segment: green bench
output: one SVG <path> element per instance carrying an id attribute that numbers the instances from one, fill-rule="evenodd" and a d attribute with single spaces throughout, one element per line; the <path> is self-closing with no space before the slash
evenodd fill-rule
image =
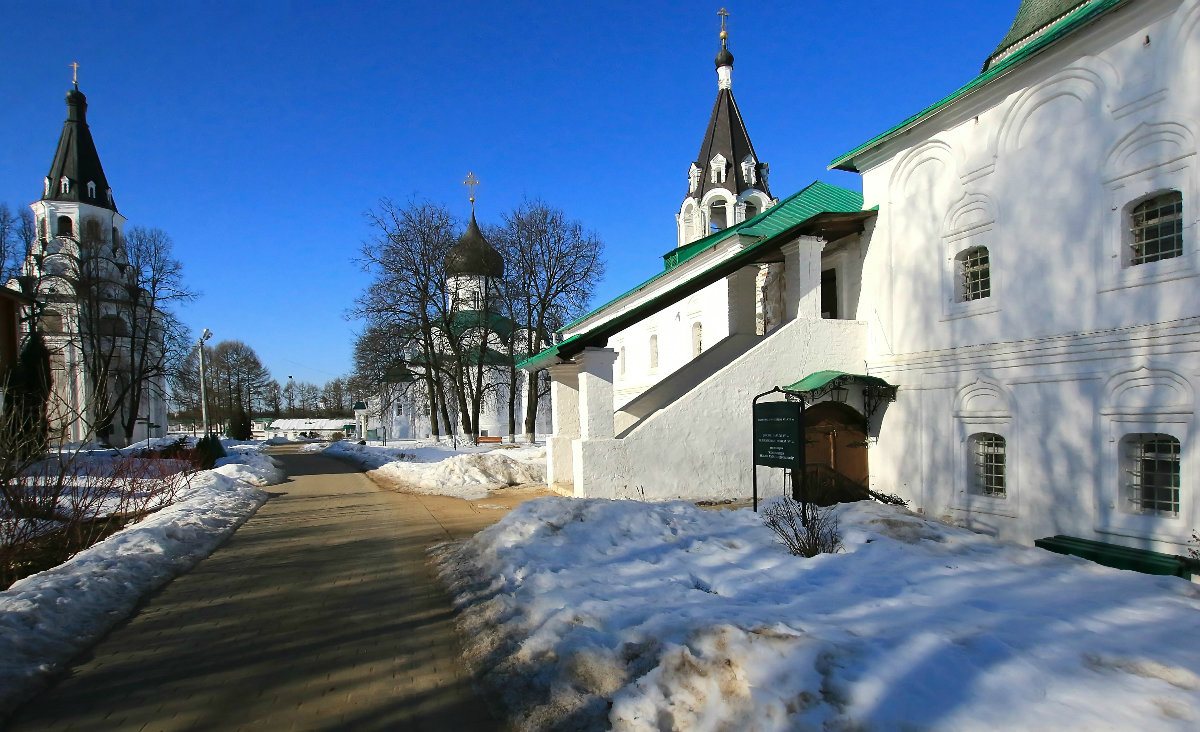
<path id="1" fill-rule="evenodd" d="M 1200 562 L 1192 558 L 1062 535 L 1035 540 L 1034 546 L 1061 554 L 1078 556 L 1108 567 L 1135 571 L 1154 575 L 1175 576 L 1190 580 L 1194 571 L 1200 571 Z"/>

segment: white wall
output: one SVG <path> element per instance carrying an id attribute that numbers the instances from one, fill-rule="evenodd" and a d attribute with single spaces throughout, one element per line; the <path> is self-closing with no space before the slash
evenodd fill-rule
<path id="1" fill-rule="evenodd" d="M 864 163 L 864 207 L 880 206 L 864 265 L 858 318 L 870 324 L 870 371 L 900 385 L 900 398 L 885 415 L 878 446 L 871 453 L 873 484 L 902 493 L 924 510 L 1021 542 L 1058 533 L 1125 541 L 1178 553 L 1196 521 L 1197 446 L 1191 433 L 1200 381 L 1200 297 L 1196 296 L 1200 263 L 1200 168 L 1196 161 L 1200 122 L 1200 3 L 1150 0 L 1120 11 L 927 121 Z M 1184 504 L 1179 518 L 1147 520 L 1124 511 L 1118 493 L 1123 471 L 1117 461 L 1120 435 L 1157 425 L 1183 442 Z M 1128 205 L 1165 188 L 1183 192 L 1184 256 L 1134 267 L 1125 265 Z M 1003 501 L 970 495 L 965 438 L 972 430 L 985 429 L 1007 437 L 1012 487 Z M 976 244 L 989 247 L 992 296 L 967 303 L 956 302 L 953 255 Z M 1143 386 L 1125 388 L 1130 378 Z"/>
<path id="2" fill-rule="evenodd" d="M 623 438 L 607 440 L 578 440 L 574 442 L 575 495 L 583 497 L 646 498 L 651 500 L 748 497 L 751 491 L 750 473 L 752 424 L 750 403 L 757 394 L 792 383 L 814 371 L 832 368 L 860 374 L 865 359 L 867 327 L 864 323 L 840 320 L 798 319 L 785 324 L 740 357 L 666 407 L 654 413 Z"/>

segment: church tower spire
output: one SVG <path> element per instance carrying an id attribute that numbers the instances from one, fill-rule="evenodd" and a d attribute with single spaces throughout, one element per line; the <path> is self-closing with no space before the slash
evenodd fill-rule
<path id="1" fill-rule="evenodd" d="M 732 73 L 734 58 L 728 47 L 727 12 L 723 7 L 717 14 L 721 16 L 720 47 L 715 59 L 718 82 L 718 94 L 698 156 L 689 168 L 687 193 L 677 217 L 677 246 L 681 246 L 755 216 L 776 202 L 771 196 L 767 182 L 768 166 L 757 157 L 732 92 Z"/>
<path id="2" fill-rule="evenodd" d="M 44 179 L 41 199 L 31 204 L 35 217 L 39 239 L 45 242 L 55 237 L 65 237 L 78 241 L 119 243 L 125 219 L 117 210 L 114 197 L 104 172 L 87 120 L 87 99 L 78 86 L 78 64 L 70 64 L 74 71 L 71 89 L 66 94 L 67 115 L 48 173 Z"/>

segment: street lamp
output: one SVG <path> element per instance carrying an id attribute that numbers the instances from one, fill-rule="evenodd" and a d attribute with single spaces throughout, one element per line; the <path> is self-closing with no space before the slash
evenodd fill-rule
<path id="1" fill-rule="evenodd" d="M 205 327 L 198 341 L 199 353 L 199 367 L 200 379 L 202 420 L 204 433 L 206 437 L 209 435 L 209 425 L 207 405 L 207 395 L 205 369 L 205 354 L 204 343 L 212 337 L 212 332 Z"/>

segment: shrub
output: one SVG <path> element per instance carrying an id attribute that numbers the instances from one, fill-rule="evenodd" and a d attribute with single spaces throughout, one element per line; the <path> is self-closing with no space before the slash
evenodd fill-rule
<path id="1" fill-rule="evenodd" d="M 199 469 L 210 469 L 214 467 L 217 460 L 227 455 L 217 436 L 211 434 L 200 438 L 196 445 L 193 460 L 193 464 Z"/>
<path id="2" fill-rule="evenodd" d="M 820 507 L 813 503 L 797 501 L 785 495 L 780 501 L 769 506 L 763 511 L 763 520 L 766 526 L 772 530 L 793 555 L 811 557 L 824 553 L 835 553 L 841 550 L 841 537 L 837 518 L 832 507 Z"/>
<path id="3" fill-rule="evenodd" d="M 227 428 L 226 433 L 232 440 L 245 441 L 252 439 L 253 427 L 249 416 L 240 404 L 235 406 L 234 410 Z"/>

